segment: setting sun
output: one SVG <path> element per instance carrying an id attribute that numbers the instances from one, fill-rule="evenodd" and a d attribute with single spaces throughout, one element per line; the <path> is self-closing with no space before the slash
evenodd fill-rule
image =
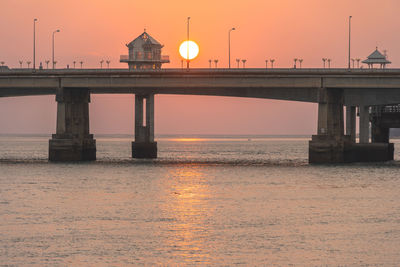
<path id="1" fill-rule="evenodd" d="M 188 40 L 190 41 L 185 41 L 181 44 L 179 48 L 179 52 L 182 57 L 187 60 L 191 60 L 197 57 L 197 56 L 199 52 L 199 47 L 194 41 Z"/>

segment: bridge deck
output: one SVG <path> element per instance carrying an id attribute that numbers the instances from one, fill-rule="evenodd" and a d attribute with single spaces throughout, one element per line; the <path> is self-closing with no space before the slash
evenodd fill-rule
<path id="1" fill-rule="evenodd" d="M 350 105 L 372 105 L 400 103 L 400 69 L 266 69 L 178 69 L 144 70 L 112 69 L 68 69 L 46 70 L 18 69 L 4 70 L 0 71 L 0 96 L 4 97 L 9 96 L 44 95 L 55 94 L 57 88 L 89 88 L 91 93 L 108 94 L 169 94 L 225 96 L 263 98 L 297 101 L 318 102 L 318 88 L 328 88 L 344 90 L 345 104 Z"/>

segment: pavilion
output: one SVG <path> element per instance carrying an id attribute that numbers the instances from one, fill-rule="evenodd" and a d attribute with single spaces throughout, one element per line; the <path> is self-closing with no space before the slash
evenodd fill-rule
<path id="1" fill-rule="evenodd" d="M 161 51 L 163 47 L 158 41 L 151 36 L 144 29 L 144 32 L 128 44 L 127 44 L 129 55 L 121 55 L 119 62 L 128 63 L 129 69 L 160 69 L 163 63 L 169 63 L 169 56 L 162 55 Z"/>
<path id="2" fill-rule="evenodd" d="M 391 62 L 387 60 L 387 56 L 379 52 L 377 47 L 376 46 L 376 50 L 368 56 L 366 60 L 362 61 L 362 63 L 364 63 L 368 65 L 368 68 L 373 68 L 374 64 L 379 64 L 381 69 L 387 68 L 386 67 L 387 64 L 391 64 Z"/>

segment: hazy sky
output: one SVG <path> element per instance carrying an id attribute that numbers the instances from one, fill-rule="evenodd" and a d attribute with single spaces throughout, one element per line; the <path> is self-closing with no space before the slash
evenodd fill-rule
<path id="1" fill-rule="evenodd" d="M 164 67 L 180 67 L 179 45 L 186 37 L 186 17 L 191 16 L 191 38 L 200 45 L 200 55 L 191 63 L 191 67 L 208 67 L 208 59 L 218 59 L 221 67 L 227 66 L 228 31 L 232 26 L 238 29 L 231 34 L 231 57 L 245 59 L 247 67 L 265 67 L 265 59 L 275 58 L 275 67 L 292 67 L 294 58 L 304 58 L 303 67 L 322 67 L 322 57 L 332 58 L 332 67 L 345 67 L 347 63 L 348 27 L 348 16 L 352 14 L 352 57 L 366 58 L 377 46 L 381 50 L 387 50 L 388 57 L 394 63 L 389 67 L 399 67 L 400 57 L 400 36 L 398 32 L 400 21 L 400 0 L 249 0 L 245 1 L 207 0 L 198 1 L 158 0 L 148 1 L 122 0 L 0 0 L 0 60 L 12 67 L 19 67 L 18 60 L 32 60 L 33 18 L 37 18 L 37 64 L 51 58 L 51 33 L 58 28 L 61 32 L 56 34 L 56 58 L 58 67 L 64 67 L 74 61 L 84 61 L 84 67 L 100 67 L 100 59 L 111 60 L 111 67 L 127 67 L 118 62 L 120 54 L 127 54 L 126 44 L 138 36 L 146 28 L 148 33 L 165 45 L 163 53 L 170 56 L 171 63 Z M 255 99 L 184 96 L 167 96 L 157 95 L 156 100 L 156 134 L 174 133 L 233 134 L 310 134 L 315 132 L 317 106 L 313 104 Z M 0 133 L 55 133 L 56 104 L 53 96 L 40 97 L 0 98 Z M 133 133 L 133 95 L 94 95 L 90 105 L 92 133 Z"/>

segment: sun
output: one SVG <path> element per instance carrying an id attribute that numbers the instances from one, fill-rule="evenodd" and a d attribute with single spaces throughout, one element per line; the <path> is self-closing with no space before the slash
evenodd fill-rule
<path id="1" fill-rule="evenodd" d="M 185 41 L 181 44 L 179 48 L 179 52 L 182 57 L 187 60 L 191 60 L 197 57 L 197 56 L 199 52 L 199 47 L 194 41 L 188 40 L 190 41 Z"/>

